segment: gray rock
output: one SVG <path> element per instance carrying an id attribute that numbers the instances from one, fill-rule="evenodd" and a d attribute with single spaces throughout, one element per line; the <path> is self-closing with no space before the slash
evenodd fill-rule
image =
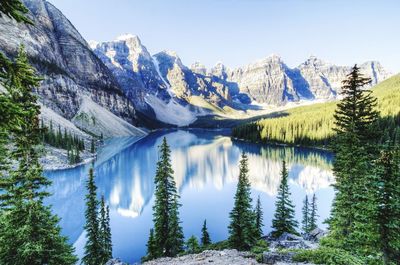
<path id="1" fill-rule="evenodd" d="M 219 251 L 211 250 L 207 250 L 203 252 L 198 254 L 185 255 L 180 257 L 174 258 L 162 258 L 143 263 L 143 265 L 202 265 L 207 264 L 230 265 L 258 265 L 259 263 L 253 258 L 249 257 L 249 253 L 245 252 L 240 252 L 236 250 L 227 250 Z"/>
<path id="2" fill-rule="evenodd" d="M 271 237 L 267 237 L 267 241 L 269 242 L 271 250 L 272 249 L 282 249 L 280 248 L 289 249 L 309 249 L 317 247 L 314 243 L 302 237 L 293 234 L 287 233 L 283 233 L 280 237 L 276 239 L 272 239 Z"/>
<path id="3" fill-rule="evenodd" d="M 108 261 L 105 265 L 128 265 L 127 263 L 123 263 L 120 259 L 116 258 L 117 259 L 112 259 Z"/>
<path id="4" fill-rule="evenodd" d="M 283 262 L 288 263 L 292 262 L 292 259 L 295 253 L 291 252 L 286 253 L 270 252 L 264 252 L 263 254 L 262 263 L 267 264 L 275 264 L 279 262 Z"/>
<path id="5" fill-rule="evenodd" d="M 298 240 L 303 240 L 303 238 L 299 236 L 285 232 L 275 241 L 289 241 L 293 240 L 291 241 Z"/>
<path id="6" fill-rule="evenodd" d="M 308 235 L 308 237 L 307 239 L 314 242 L 318 242 L 320 239 L 326 235 L 327 235 L 327 231 L 323 230 L 319 228 L 315 228 L 315 229 L 311 231 Z"/>

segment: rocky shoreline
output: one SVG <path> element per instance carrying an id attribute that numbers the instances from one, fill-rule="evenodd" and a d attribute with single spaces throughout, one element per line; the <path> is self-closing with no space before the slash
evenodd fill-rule
<path id="1" fill-rule="evenodd" d="M 260 264 L 279 265 L 313 265 L 315 264 L 296 262 L 292 260 L 298 249 L 315 249 L 319 246 L 318 242 L 327 232 L 321 229 L 317 228 L 306 235 L 301 236 L 285 233 L 277 239 L 271 239 L 268 235 L 262 238 L 267 241 L 269 245 L 268 251 L 263 252 L 261 260 L 257 261 L 255 256 L 256 255 L 250 252 L 242 252 L 234 249 L 214 250 L 206 250 L 200 253 L 184 255 L 173 258 L 160 258 L 143 263 L 142 265 L 203 265 L 207 264 L 230 265 L 256 265 Z M 112 259 L 105 264 L 108 265 L 129 265 L 118 259 Z"/>

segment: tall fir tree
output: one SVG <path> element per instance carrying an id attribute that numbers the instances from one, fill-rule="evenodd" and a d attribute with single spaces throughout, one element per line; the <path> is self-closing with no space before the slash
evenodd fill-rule
<path id="1" fill-rule="evenodd" d="M 255 244 L 257 240 L 256 235 L 256 231 L 254 219 L 254 213 L 252 207 L 251 191 L 251 187 L 248 176 L 249 169 L 248 168 L 248 159 L 245 153 L 243 152 L 241 157 L 239 169 L 240 170 L 238 182 L 234 202 L 234 207 L 230 213 L 229 238 L 229 243 L 231 247 L 240 250 L 248 250 Z"/>
<path id="2" fill-rule="evenodd" d="M 154 259 L 158 257 L 158 253 L 157 244 L 154 234 L 154 230 L 150 228 L 150 232 L 148 241 L 146 245 L 147 247 L 147 252 L 146 256 L 142 258 L 142 262 Z"/>
<path id="3" fill-rule="evenodd" d="M 258 196 L 256 205 L 255 210 L 255 218 L 256 234 L 256 238 L 258 239 L 262 237 L 263 233 L 262 229 L 263 225 L 263 213 L 261 203 L 260 196 Z"/>
<path id="4" fill-rule="evenodd" d="M 376 180 L 379 184 L 379 189 L 376 190 L 376 205 L 378 205 L 375 217 L 373 221 L 377 224 L 379 236 L 378 245 L 379 249 L 383 255 L 384 265 L 395 264 L 400 261 L 400 146 L 395 147 L 391 145 L 385 146 L 375 164 L 375 172 Z"/>
<path id="5" fill-rule="evenodd" d="M 91 153 L 95 153 L 95 142 L 93 138 L 91 140 L 91 147 L 90 151 Z"/>
<path id="6" fill-rule="evenodd" d="M 169 215 L 169 233 L 167 243 L 167 245 L 169 249 L 169 255 L 172 256 L 176 256 L 184 251 L 184 242 L 185 244 L 183 230 L 181 226 L 181 222 L 179 216 L 179 207 L 182 205 L 178 202 L 179 196 L 177 193 L 174 194 L 172 202 Z M 175 181 L 173 184 L 175 188 Z"/>
<path id="7" fill-rule="evenodd" d="M 317 199 L 315 194 L 314 192 L 312 199 L 311 206 L 310 204 L 309 224 L 308 231 L 310 232 L 317 228 L 317 220 L 318 216 L 317 211 Z"/>
<path id="8" fill-rule="evenodd" d="M 307 194 L 303 202 L 302 215 L 302 228 L 303 232 L 307 234 L 308 233 L 310 232 L 309 227 L 309 216 L 310 212 L 309 205 L 308 196 Z"/>
<path id="9" fill-rule="evenodd" d="M 290 198 L 291 194 L 289 190 L 288 181 L 288 173 L 285 161 L 283 161 L 282 164 L 281 178 L 281 182 L 279 187 L 275 205 L 276 205 L 276 208 L 273 220 L 272 221 L 272 235 L 275 239 L 279 237 L 285 232 L 293 234 L 298 234 L 296 230 L 298 224 L 295 218 L 294 206 Z"/>
<path id="10" fill-rule="evenodd" d="M 101 264 L 102 245 L 101 240 L 99 225 L 98 212 L 98 205 L 99 203 L 97 199 L 97 188 L 95 184 L 93 168 L 90 168 L 89 172 L 89 176 L 86 185 L 87 193 L 85 197 L 86 207 L 85 212 L 85 216 L 86 222 L 84 227 L 86 231 L 86 238 L 87 240 L 84 247 L 84 256 L 82 260 L 85 265 L 96 265 Z"/>
<path id="11" fill-rule="evenodd" d="M 336 155 L 333 169 L 336 179 L 334 186 L 336 192 L 329 221 L 330 235 L 332 239 L 326 242 L 335 242 L 335 247 L 339 247 L 352 252 L 357 252 L 362 255 L 374 253 L 377 237 L 372 220 L 374 209 L 373 199 L 374 181 L 370 169 L 376 154 L 376 143 L 379 136 L 379 131 L 375 125 L 379 114 L 375 109 L 377 100 L 371 96 L 371 91 L 365 90 L 364 86 L 370 83 L 371 79 L 361 76 L 359 68 L 355 65 L 351 72 L 343 82 L 342 91 L 343 98 L 338 105 L 334 115 L 335 121 L 335 129 L 337 136 L 332 147 Z"/>
<path id="12" fill-rule="evenodd" d="M 206 220 L 204 220 L 203 225 L 201 231 L 201 243 L 202 247 L 205 247 L 211 244 L 211 239 L 207 228 L 207 224 Z"/>
<path id="13" fill-rule="evenodd" d="M 101 246 L 101 264 L 105 264 L 108 260 L 112 259 L 112 244 L 111 231 L 110 224 L 109 209 L 108 205 L 105 204 L 105 200 L 103 195 L 101 198 L 100 207 L 99 234 Z"/>
<path id="14" fill-rule="evenodd" d="M 2 207 L 0 219 L 0 264 L 13 264 L 17 265 L 34 264 L 73 264 L 77 261 L 73 253 L 73 249 L 67 242 L 67 238 L 61 236 L 61 230 L 58 224 L 58 218 L 52 214 L 50 207 L 43 206 L 43 200 L 49 195 L 45 190 L 51 182 L 43 176 L 42 168 L 39 162 L 39 155 L 38 147 L 40 143 L 40 135 L 39 119 L 40 107 L 36 102 L 37 98 L 31 91 L 39 85 L 40 78 L 36 76 L 35 71 L 29 61 L 22 45 L 14 62 L 9 66 L 6 85 L 7 95 L 10 104 L 19 110 L 14 117 L 15 126 L 6 126 L 12 142 L 13 147 L 10 153 L 10 158 L 15 165 L 12 169 L 7 169 L 0 181 Z"/>
<path id="15" fill-rule="evenodd" d="M 176 184 L 173 175 L 173 170 L 170 161 L 170 149 L 164 136 L 160 149 L 160 158 L 157 163 L 157 167 L 155 179 L 155 203 L 153 207 L 154 235 L 157 253 L 155 253 L 156 257 L 165 256 L 175 256 L 183 251 L 184 241 L 183 231 L 180 225 L 179 214 L 179 195 L 177 191 Z"/>

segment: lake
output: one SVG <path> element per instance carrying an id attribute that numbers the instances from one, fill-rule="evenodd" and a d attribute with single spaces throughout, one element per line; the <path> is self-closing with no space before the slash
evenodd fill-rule
<path id="1" fill-rule="evenodd" d="M 129 263 L 137 262 L 146 253 L 146 244 L 152 223 L 152 208 L 154 200 L 154 178 L 158 156 L 158 147 L 165 136 L 170 146 L 175 179 L 181 198 L 180 216 L 186 239 L 192 235 L 200 236 L 203 220 L 207 219 L 208 228 L 212 241 L 219 241 L 227 238 L 229 219 L 229 213 L 232 209 L 238 174 L 238 165 L 241 153 L 245 152 L 249 159 L 249 175 L 252 188 L 253 203 L 260 196 L 264 214 L 264 233 L 270 232 L 271 221 L 273 217 L 276 192 L 279 185 L 282 160 L 286 160 L 289 171 L 289 183 L 293 201 L 296 206 L 296 216 L 301 222 L 301 210 L 304 197 L 316 192 L 320 227 L 326 227 L 321 223 L 328 217 L 334 194 L 331 185 L 334 179 L 331 169 L 333 156 L 330 152 L 307 148 L 260 145 L 233 140 L 229 137 L 229 131 L 192 129 L 194 130 L 168 130 L 154 132 L 142 139 L 127 137 L 108 140 L 99 152 L 97 160 L 94 164 L 96 181 L 99 196 L 104 195 L 110 211 L 113 246 L 113 255 Z M 70 169 L 44 172 L 53 182 L 49 190 L 53 195 L 45 201 L 53 206 L 53 210 L 61 219 L 60 223 L 63 232 L 75 246 L 77 254 L 82 257 L 85 240 L 85 234 L 83 230 L 85 205 L 84 198 L 86 193 L 85 184 L 90 164 Z"/>

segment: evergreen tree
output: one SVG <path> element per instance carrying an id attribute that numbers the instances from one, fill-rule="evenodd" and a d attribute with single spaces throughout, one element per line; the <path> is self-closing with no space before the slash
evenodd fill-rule
<path id="1" fill-rule="evenodd" d="M 370 171 L 371 163 L 375 158 L 379 130 L 375 127 L 378 116 L 376 109 L 376 99 L 371 96 L 371 92 L 362 88 L 372 80 L 361 76 L 358 66 L 354 66 L 351 72 L 343 82 L 342 90 L 343 98 L 338 105 L 334 115 L 337 137 L 332 147 L 336 155 L 333 169 L 336 179 L 334 187 L 336 192 L 329 221 L 331 242 L 335 242 L 336 246 L 352 252 L 357 252 L 362 255 L 367 254 L 372 254 L 376 245 L 377 235 L 374 228 L 373 219 L 374 205 L 372 201 L 375 184 Z"/>
<path id="2" fill-rule="evenodd" d="M 176 256 L 184 251 L 184 237 L 183 230 L 180 224 L 181 223 L 179 217 L 179 207 L 181 206 L 178 201 L 179 197 L 180 196 L 176 193 L 173 197 L 173 201 L 171 206 L 169 220 L 169 234 L 167 242 L 167 246 L 168 244 L 170 251 L 169 249 L 170 256 Z M 174 185 L 175 187 L 175 182 Z"/>
<path id="3" fill-rule="evenodd" d="M 229 238 L 229 243 L 231 247 L 240 250 L 248 250 L 255 244 L 257 239 L 256 236 L 254 217 L 254 213 L 252 209 L 251 188 L 250 183 L 248 177 L 248 157 L 243 152 L 240 163 L 240 169 L 239 178 L 237 186 L 235 197 L 234 207 L 230 213 Z"/>
<path id="4" fill-rule="evenodd" d="M 179 209 L 180 205 L 178 201 L 179 197 L 176 186 L 170 161 L 170 150 L 165 137 L 160 147 L 160 158 L 157 163 L 157 167 L 155 179 L 155 204 L 153 207 L 154 235 L 157 252 L 155 257 L 166 256 L 175 256 L 182 251 L 184 242 L 182 229 L 180 225 L 179 216 Z"/>
<path id="5" fill-rule="evenodd" d="M 273 221 L 272 219 L 272 229 L 273 227 L 272 236 L 277 239 L 280 236 L 285 232 L 293 234 L 297 234 L 296 227 L 297 229 L 297 222 L 295 219 L 294 214 L 295 214 L 293 205 L 290 198 L 291 192 L 290 194 L 288 183 L 288 173 L 285 161 L 283 161 L 282 166 L 281 177 L 282 177 L 280 185 L 278 191 L 276 202 L 276 208 Z"/>
<path id="6" fill-rule="evenodd" d="M 396 264 L 396 262 L 400 261 L 400 182 L 400 152 L 399 147 L 396 148 L 389 145 L 382 150 L 379 158 L 376 162 L 375 171 L 376 179 L 379 184 L 379 189 L 377 189 L 376 198 L 377 211 L 373 221 L 377 224 L 379 234 L 378 247 L 383 254 L 384 264 Z"/>
<path id="7" fill-rule="evenodd" d="M 304 233 L 308 233 L 310 232 L 309 225 L 310 221 L 309 220 L 310 209 L 309 208 L 308 196 L 306 195 L 303 206 L 302 211 L 302 217 L 303 215 L 302 222 L 302 229 Z"/>
<path id="8" fill-rule="evenodd" d="M 93 137 L 91 140 L 91 147 L 90 151 L 91 153 L 95 153 L 95 143 Z"/>
<path id="9" fill-rule="evenodd" d="M 36 97 L 32 92 L 33 88 L 38 86 L 40 79 L 36 74 L 29 61 L 22 45 L 14 62 L 9 66 L 6 85 L 8 101 L 16 111 L 14 119 L 3 128 L 7 128 L 13 147 L 10 153 L 10 158 L 16 166 L 11 169 L 7 168 L 0 181 L 2 211 L 0 215 L 0 264 L 14 264 L 18 265 L 33 264 L 73 264 L 77 261 L 73 253 L 73 248 L 67 243 L 67 239 L 61 235 L 57 217 L 52 214 L 50 208 L 43 205 L 43 201 L 49 194 L 44 190 L 51 183 L 42 175 L 42 168 L 39 162 L 38 146 L 41 140 L 40 135 L 39 118 L 40 108 L 36 101 Z M 17 123 L 15 127 L 13 121 Z"/>
<path id="10" fill-rule="evenodd" d="M 199 252 L 200 248 L 197 238 L 193 235 L 187 240 L 186 245 L 186 253 L 192 254 L 195 253 Z"/>
<path id="11" fill-rule="evenodd" d="M 308 231 L 310 232 L 317 228 L 317 216 L 318 218 L 317 211 L 316 196 L 314 192 L 312 199 L 312 200 L 309 217 L 309 224 Z"/>
<path id="12" fill-rule="evenodd" d="M 261 205 L 260 196 L 258 196 L 257 201 L 257 202 L 255 210 L 255 216 L 256 234 L 256 238 L 258 239 L 262 237 L 263 233 L 262 229 L 263 225 L 263 214 Z"/>
<path id="13" fill-rule="evenodd" d="M 28 10 L 20 0 L 2 0 L 0 3 L 0 18 L 4 15 L 14 19 L 18 22 L 23 22 L 29 24 L 33 24 L 31 20 L 25 16 L 28 12 Z"/>
<path id="14" fill-rule="evenodd" d="M 100 210 L 100 218 L 99 225 L 100 223 L 99 232 L 99 240 L 101 244 L 101 259 L 102 263 L 100 264 L 105 264 L 108 260 L 112 259 L 112 245 L 111 230 L 110 226 L 109 207 L 105 205 L 105 201 L 104 196 L 101 197 Z"/>
<path id="15" fill-rule="evenodd" d="M 209 245 L 210 243 L 211 245 L 211 240 L 210 236 L 208 232 L 206 220 L 205 219 L 201 230 L 202 237 L 201 235 L 201 245 L 204 247 Z"/>
<path id="16" fill-rule="evenodd" d="M 86 222 L 84 227 L 86 231 L 86 238 L 87 240 L 84 248 L 84 252 L 83 263 L 86 265 L 96 265 L 101 264 L 101 253 L 102 247 L 101 238 L 98 219 L 98 201 L 96 195 L 97 188 L 95 184 L 94 177 L 93 168 L 90 168 L 89 173 L 89 177 L 86 183 L 87 193 L 85 199 L 86 205 L 85 214 Z"/>
<path id="17" fill-rule="evenodd" d="M 153 229 L 150 229 L 150 233 L 148 241 L 146 247 L 147 245 L 147 255 L 142 259 L 143 263 L 145 261 L 154 259 L 158 257 L 157 242 L 156 242 Z"/>

